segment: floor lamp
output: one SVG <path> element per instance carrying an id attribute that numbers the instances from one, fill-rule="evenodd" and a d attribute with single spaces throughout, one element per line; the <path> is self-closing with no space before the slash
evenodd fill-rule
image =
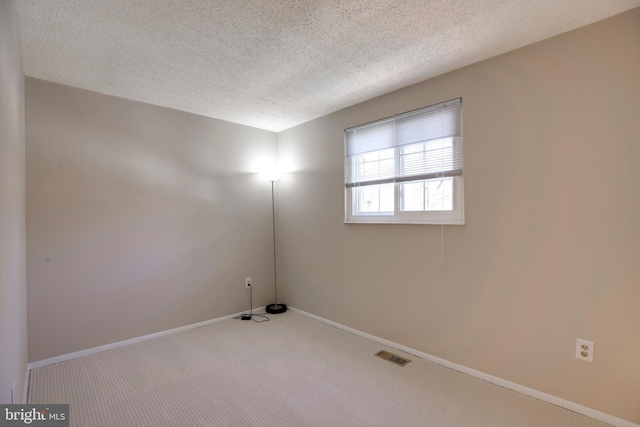
<path id="1" fill-rule="evenodd" d="M 275 175 L 275 174 L 267 179 L 271 182 L 272 219 L 273 243 L 273 255 L 274 277 L 275 304 L 266 305 L 266 312 L 270 314 L 275 314 L 284 313 L 287 309 L 287 305 L 279 303 L 277 292 L 277 272 L 276 231 L 275 208 L 275 199 L 274 186 L 280 175 Z"/>

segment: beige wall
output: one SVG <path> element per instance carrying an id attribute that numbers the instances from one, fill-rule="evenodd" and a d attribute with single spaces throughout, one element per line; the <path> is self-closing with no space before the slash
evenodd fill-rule
<path id="1" fill-rule="evenodd" d="M 254 172 L 261 160 L 275 159 L 276 133 L 28 78 L 26 82 L 26 154 L 28 281 L 29 360 L 35 361 L 238 312 L 249 308 L 249 294 L 244 288 L 244 277 L 253 277 L 255 306 L 265 305 L 273 300 L 270 185 Z"/>
<path id="2" fill-rule="evenodd" d="M 19 36 L 14 1 L 0 0 L 0 403 L 11 403 L 11 389 L 15 381 L 15 403 L 22 403 L 24 380 L 27 362 L 27 321 L 25 259 L 26 255 L 25 242 L 25 187 L 24 183 L 25 165 L 24 102 L 24 77 L 21 60 Z"/>
<path id="3" fill-rule="evenodd" d="M 637 9 L 604 21 L 459 70 L 289 129 L 279 134 L 279 161 L 296 170 L 279 181 L 279 272 L 283 301 L 297 308 L 483 372 L 640 424 L 640 217 L 640 14 Z M 440 271 L 440 226 L 343 224 L 343 128 L 458 97 L 463 97 L 466 225 L 445 227 L 445 272 Z M 596 342 L 594 364 L 575 360 L 575 342 L 577 337 Z"/>

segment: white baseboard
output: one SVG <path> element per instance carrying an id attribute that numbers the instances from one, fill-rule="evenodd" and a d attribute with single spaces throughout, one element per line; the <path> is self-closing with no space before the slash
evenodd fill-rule
<path id="1" fill-rule="evenodd" d="M 201 322 L 163 331 L 104 345 L 83 350 L 42 360 L 34 362 L 28 364 L 27 371 L 27 381 L 30 370 L 61 362 L 96 353 L 156 338 L 185 331 L 188 330 L 205 326 L 234 318 L 243 314 L 247 313 L 247 311 L 243 311 L 238 313 L 233 314 Z M 253 313 L 265 310 L 266 306 L 253 308 Z M 26 393 L 25 398 L 26 401 Z"/>
<path id="2" fill-rule="evenodd" d="M 540 400 L 572 411 L 617 427 L 640 427 L 640 425 L 561 398 L 482 372 L 420 351 L 370 334 L 355 329 L 304 311 L 288 306 L 290 310 L 326 324 L 381 344 L 438 364 L 506 388 Z"/>

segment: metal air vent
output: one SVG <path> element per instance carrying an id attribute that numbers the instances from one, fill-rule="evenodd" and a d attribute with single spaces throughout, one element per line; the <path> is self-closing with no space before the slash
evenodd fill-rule
<path id="1" fill-rule="evenodd" d="M 383 359 L 403 367 L 411 361 L 410 359 L 407 359 L 392 353 L 388 352 L 384 350 L 381 350 L 374 355 L 377 356 Z"/>

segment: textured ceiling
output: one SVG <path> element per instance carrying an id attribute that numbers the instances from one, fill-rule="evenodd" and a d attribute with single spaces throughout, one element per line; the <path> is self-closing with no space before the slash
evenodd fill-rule
<path id="1" fill-rule="evenodd" d="M 640 6 L 639 0 L 219 0 L 17 0 L 25 72 L 28 76 L 270 130 L 278 131 L 397 89 Z"/>

